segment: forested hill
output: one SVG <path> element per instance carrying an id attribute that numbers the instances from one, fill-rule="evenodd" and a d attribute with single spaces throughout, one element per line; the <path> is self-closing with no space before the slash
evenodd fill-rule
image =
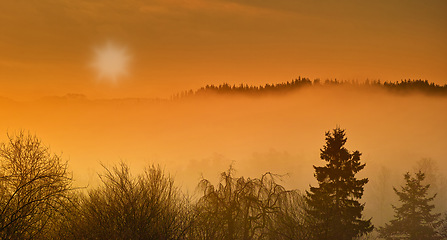
<path id="1" fill-rule="evenodd" d="M 173 96 L 172 98 L 175 99 L 187 97 L 213 95 L 217 94 L 222 95 L 250 95 L 254 96 L 268 94 L 280 94 L 294 91 L 301 88 L 310 87 L 335 86 L 347 86 L 367 88 L 379 88 L 396 93 L 412 93 L 417 92 L 429 95 L 440 95 L 447 96 L 447 84 L 442 86 L 434 83 L 431 83 L 426 80 L 402 80 L 399 82 L 382 82 L 378 80 L 371 81 L 367 80 L 361 83 L 357 81 L 346 81 L 330 80 L 320 81 L 320 79 L 311 80 L 308 78 L 302 78 L 300 77 L 291 81 L 280 83 L 255 86 L 246 84 L 232 85 L 225 83 L 218 85 L 207 85 L 197 90 L 184 91 Z"/>

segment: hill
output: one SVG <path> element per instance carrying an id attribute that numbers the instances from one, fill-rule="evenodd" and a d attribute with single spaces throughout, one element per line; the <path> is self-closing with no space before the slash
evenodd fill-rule
<path id="1" fill-rule="evenodd" d="M 414 93 L 421 93 L 429 95 L 440 95 L 447 96 L 447 84 L 442 86 L 437 84 L 428 82 L 428 80 L 402 80 L 399 82 L 382 82 L 378 80 L 371 81 L 367 80 L 361 83 L 357 81 L 350 81 L 326 80 L 322 83 L 319 78 L 312 81 L 308 78 L 297 77 L 299 78 L 289 81 L 280 83 L 255 86 L 246 84 L 232 85 L 225 83 L 218 85 L 207 85 L 196 90 L 183 91 L 175 95 L 171 98 L 176 99 L 195 96 L 217 95 L 245 95 L 256 96 L 268 94 L 282 94 L 295 91 L 299 89 L 311 87 L 347 86 L 351 86 L 361 88 L 377 88 L 392 92 L 401 94 Z"/>

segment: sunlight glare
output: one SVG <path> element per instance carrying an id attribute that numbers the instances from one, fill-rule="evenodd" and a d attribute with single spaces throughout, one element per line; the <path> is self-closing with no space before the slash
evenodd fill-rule
<path id="1" fill-rule="evenodd" d="M 103 80 L 107 80 L 113 83 L 117 82 L 118 78 L 122 77 L 128 74 L 128 68 L 129 62 L 131 58 L 126 47 L 118 45 L 110 41 L 105 44 L 101 46 L 94 49 L 94 58 L 91 66 L 96 70 L 98 79 Z"/>

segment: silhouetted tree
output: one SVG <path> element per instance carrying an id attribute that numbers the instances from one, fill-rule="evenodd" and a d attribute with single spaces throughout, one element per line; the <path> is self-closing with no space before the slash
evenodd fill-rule
<path id="1" fill-rule="evenodd" d="M 204 179 L 199 183 L 204 192 L 204 196 L 200 198 L 197 204 L 197 217 L 194 228 L 196 239 L 223 239 L 227 240 L 242 239 L 246 240 L 251 239 L 283 239 L 286 235 L 279 229 L 287 224 L 295 224 L 299 221 L 292 222 L 294 216 L 289 215 L 285 216 L 289 212 L 281 210 L 281 207 L 286 205 L 289 192 L 285 190 L 282 186 L 276 183 L 274 174 L 268 173 L 264 174 L 260 179 L 240 178 L 233 177 L 233 169 L 231 168 L 226 172 L 222 173 L 221 181 L 216 188 L 208 180 Z M 300 226 L 291 226 L 288 230 L 293 232 L 286 233 L 293 237 L 298 235 L 296 232 Z M 279 224 L 282 221 L 284 225 Z"/>
<path id="2" fill-rule="evenodd" d="M 87 195 L 83 195 L 78 199 L 78 203 L 68 220 L 68 226 L 62 226 L 60 236 L 66 239 L 185 239 L 190 226 L 190 219 L 193 215 L 188 215 L 187 202 L 174 185 L 173 179 L 165 174 L 159 167 L 150 166 L 143 174 L 132 178 L 129 167 L 123 163 L 110 170 L 106 168 L 106 173 L 101 176 L 102 185 L 95 189 L 89 191 Z"/>
<path id="3" fill-rule="evenodd" d="M 1 144 L 0 149 L 0 239 L 39 239 L 44 238 L 52 228 L 52 224 L 58 216 L 63 210 L 68 201 L 68 195 L 72 188 L 72 181 L 71 177 L 67 171 L 67 165 L 61 161 L 60 156 L 50 154 L 49 148 L 45 147 L 37 137 L 21 132 L 14 136 L 8 136 L 8 142 Z"/>
<path id="4" fill-rule="evenodd" d="M 284 239 L 308 239 L 309 237 L 306 229 L 305 216 L 305 207 L 306 205 L 304 196 L 297 191 L 289 191 L 280 197 L 279 206 L 279 211 L 275 214 L 274 223 L 274 228 L 270 232 L 269 239 L 273 239 L 277 240 Z"/>
<path id="5" fill-rule="evenodd" d="M 372 231 L 373 227 L 370 220 L 362 220 L 362 212 L 365 206 L 357 201 L 362 197 L 364 189 L 364 185 L 368 182 L 368 178 L 358 179 L 354 176 L 366 166 L 360 162 L 361 153 L 359 151 L 349 152 L 344 146 L 347 140 L 345 136 L 345 130 L 336 127 L 332 132 L 326 132 L 326 144 L 321 151 L 320 158 L 327 162 L 325 166 L 321 167 L 314 166 L 315 172 L 315 176 L 318 182 L 319 187 L 311 187 L 310 191 L 306 191 L 307 215 L 307 224 L 311 235 L 311 239 L 335 239 L 339 240 L 352 239 Z"/>
<path id="6" fill-rule="evenodd" d="M 431 213 L 435 206 L 431 203 L 436 196 L 436 194 L 431 197 L 427 197 L 430 184 L 424 185 L 422 183 L 425 178 L 425 174 L 420 171 L 413 177 L 407 172 L 404 176 L 406 182 L 405 186 L 401 187 L 401 191 L 394 188 L 395 193 L 398 195 L 399 199 L 402 203 L 402 206 L 398 207 L 393 206 L 395 213 L 395 219 L 391 220 L 390 223 L 379 229 L 380 237 L 391 240 L 397 239 L 420 240 L 432 240 L 441 239 L 441 237 L 436 230 L 441 226 L 442 222 L 440 219 L 441 214 L 433 214 Z"/>

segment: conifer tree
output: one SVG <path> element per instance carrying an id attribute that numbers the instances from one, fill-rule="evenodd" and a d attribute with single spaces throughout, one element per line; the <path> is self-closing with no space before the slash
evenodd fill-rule
<path id="1" fill-rule="evenodd" d="M 432 240 L 441 239 L 441 237 L 436 230 L 442 223 L 440 219 L 441 214 L 432 214 L 431 212 L 435 206 L 429 203 L 434 200 L 436 196 L 436 194 L 431 197 L 427 197 L 430 184 L 424 185 L 422 183 L 425 178 L 425 174 L 420 171 L 413 177 L 407 172 L 404 176 L 406 182 L 405 186 L 401 187 L 401 191 L 394 188 L 395 193 L 398 195 L 400 203 L 401 201 L 403 206 L 397 207 L 393 206 L 395 213 L 395 219 L 391 220 L 390 223 L 379 229 L 380 237 L 391 240 L 397 239 L 420 240 Z"/>
<path id="2" fill-rule="evenodd" d="M 345 130 L 336 127 L 332 132 L 326 132 L 326 143 L 320 153 L 320 158 L 326 162 L 326 166 L 320 167 L 314 166 L 315 172 L 315 176 L 318 182 L 318 187 L 311 187 L 310 191 L 306 191 L 306 199 L 307 207 L 306 211 L 308 228 L 311 239 L 332 239 L 343 240 L 356 238 L 372 231 L 373 227 L 370 220 L 363 220 L 362 213 L 365 206 L 358 201 L 362 196 L 364 189 L 364 185 L 368 182 L 368 178 L 358 179 L 354 176 L 366 166 L 360 162 L 361 153 L 359 151 L 349 152 L 344 146 L 347 140 L 345 136 Z"/>

